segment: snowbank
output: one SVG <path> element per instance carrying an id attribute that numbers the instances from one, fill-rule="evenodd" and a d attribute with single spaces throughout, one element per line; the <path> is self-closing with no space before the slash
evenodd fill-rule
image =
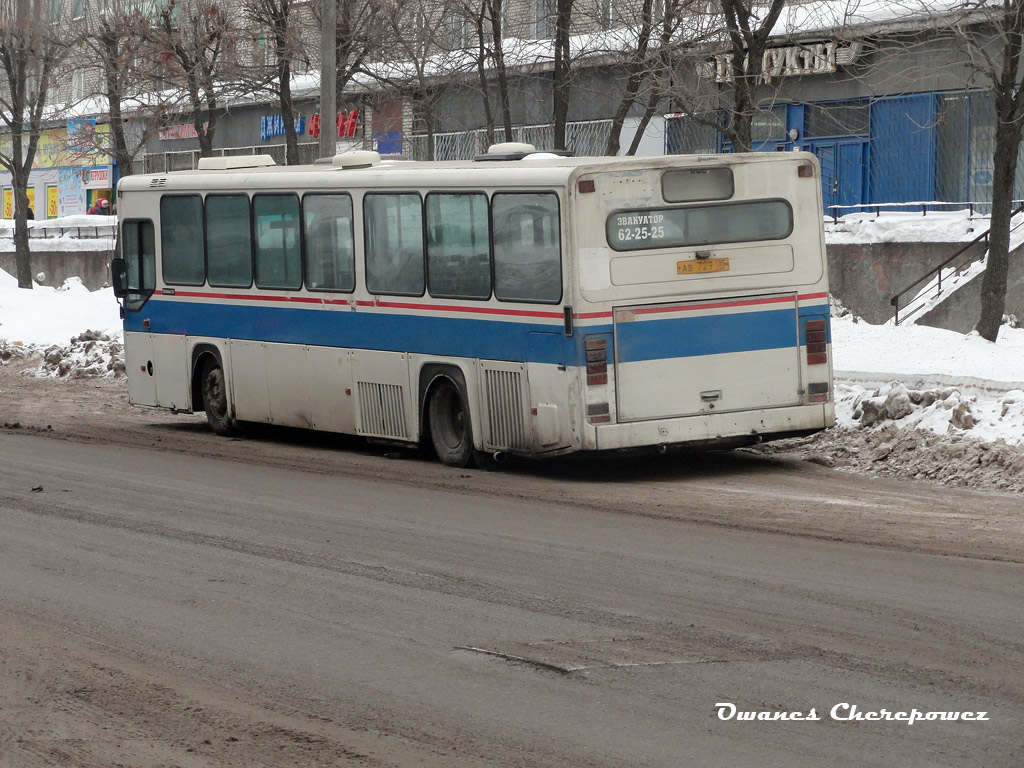
<path id="1" fill-rule="evenodd" d="M 879 385 L 896 379 L 913 386 L 958 386 L 987 391 L 1024 389 L 1024 329 L 1002 326 L 996 343 L 989 342 L 974 333 L 966 335 L 942 329 L 912 325 L 905 326 L 871 325 L 850 315 L 833 317 L 831 325 L 834 375 L 837 380 Z"/>
<path id="2" fill-rule="evenodd" d="M 89 328 L 114 337 L 121 334 L 121 322 L 117 303 L 111 288 L 90 292 L 77 277 L 68 279 L 58 288 L 35 285 L 31 290 L 18 289 L 17 279 L 0 269 L 0 339 L 20 343 L 28 348 L 37 348 L 57 344 L 67 344 L 70 339 Z"/>

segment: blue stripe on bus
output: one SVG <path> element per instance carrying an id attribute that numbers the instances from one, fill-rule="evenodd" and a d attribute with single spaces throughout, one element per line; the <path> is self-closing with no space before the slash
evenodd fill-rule
<path id="1" fill-rule="evenodd" d="M 619 363 L 668 358 L 687 357 L 795 347 L 797 343 L 795 308 L 777 310 L 685 317 L 661 320 L 647 320 L 618 323 L 616 342 L 616 356 Z"/>
<path id="2" fill-rule="evenodd" d="M 584 364 L 583 340 L 587 336 L 613 333 L 612 323 L 578 326 L 574 337 L 566 338 L 560 325 L 468 317 L 457 318 L 361 311 L 326 311 L 273 306 L 255 306 L 158 300 L 152 298 L 140 312 L 126 314 L 125 331 L 131 331 L 402 352 L 443 356 L 572 365 Z M 792 347 L 798 340 L 793 308 L 736 313 L 652 319 L 619 324 L 617 361 L 626 362 Z M 799 317 L 828 317 L 828 307 L 823 305 L 799 308 Z M 805 342 L 802 322 L 799 329 L 800 344 Z M 143 319 L 150 320 L 150 328 L 143 328 Z"/>

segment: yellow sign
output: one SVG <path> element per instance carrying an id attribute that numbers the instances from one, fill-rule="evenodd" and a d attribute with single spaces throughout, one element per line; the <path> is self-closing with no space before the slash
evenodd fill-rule
<path id="1" fill-rule="evenodd" d="M 677 274 L 688 274 L 709 273 L 729 270 L 729 258 L 709 258 L 681 261 L 677 262 Z"/>
<path id="2" fill-rule="evenodd" d="M 94 138 L 87 142 L 83 138 L 79 137 L 69 141 L 67 128 L 48 129 L 41 132 L 33 164 L 33 168 L 52 168 L 56 167 L 101 165 L 109 163 L 109 156 L 98 150 L 106 144 L 109 126 L 105 124 L 95 125 Z M 0 147 L 4 153 L 10 154 L 12 146 L 9 134 L 0 141 Z M 22 140 L 27 146 L 28 138 L 27 134 Z M 78 146 L 71 147 L 76 141 Z"/>
<path id="3" fill-rule="evenodd" d="M 3 188 L 3 219 L 14 219 L 14 196 L 12 188 Z M 28 187 L 27 194 L 29 207 L 35 212 L 35 187 Z"/>
<path id="4" fill-rule="evenodd" d="M 58 202 L 59 198 L 58 191 L 58 186 L 54 185 L 48 185 L 46 189 L 47 203 L 46 218 L 50 219 L 58 217 Z"/>

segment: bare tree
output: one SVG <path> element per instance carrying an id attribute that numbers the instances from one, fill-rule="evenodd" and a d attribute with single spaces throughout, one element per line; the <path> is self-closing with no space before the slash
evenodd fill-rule
<path id="1" fill-rule="evenodd" d="M 358 74 L 367 71 L 366 62 L 382 49 L 383 43 L 393 26 L 388 20 L 385 12 L 387 0 L 337 0 L 335 35 L 337 63 L 336 94 L 339 98 L 353 78 Z M 313 26 L 320 27 L 322 16 L 322 3 L 313 3 Z"/>
<path id="2" fill-rule="evenodd" d="M 752 127 L 753 117 L 758 107 L 756 92 L 763 77 L 763 61 L 769 38 L 785 5 L 786 0 L 771 0 L 767 2 L 755 0 L 719 0 L 730 45 L 729 116 L 728 122 L 720 128 L 732 142 L 736 152 L 746 152 L 752 150 Z"/>
<path id="3" fill-rule="evenodd" d="M 463 51 L 448 50 L 440 33 L 443 20 L 453 7 L 452 2 L 437 3 L 432 0 L 393 0 L 383 14 L 387 21 L 383 43 L 392 54 L 393 61 L 377 63 L 374 67 L 367 67 L 367 72 L 380 83 L 411 94 L 416 118 L 426 135 L 426 158 L 432 160 L 435 155 L 436 105 L 442 83 L 446 86 L 456 83 L 474 68 L 474 60 Z"/>
<path id="4" fill-rule="evenodd" d="M 9 150 L 0 151 L 0 166 L 11 173 L 15 202 L 15 243 L 18 286 L 29 290 L 33 287 L 27 223 L 28 202 L 27 187 L 45 117 L 49 94 L 57 68 L 71 44 L 69 31 L 51 3 L 41 0 L 16 0 L 13 6 L 9 3 L 0 4 L 0 61 L 5 81 L 0 87 L 0 118 L 6 126 L 10 136 Z"/>
<path id="5" fill-rule="evenodd" d="M 151 33 L 156 49 L 157 62 L 164 71 L 162 78 L 164 85 L 181 91 L 184 96 L 184 110 L 189 116 L 199 141 L 201 156 L 211 156 L 218 119 L 227 97 L 237 89 L 239 73 L 236 55 L 240 32 L 235 22 L 234 11 L 227 0 L 163 0 L 164 4 Z"/>
<path id="6" fill-rule="evenodd" d="M 616 155 L 620 151 L 622 129 L 626 118 L 634 108 L 641 95 L 646 93 L 644 108 L 636 131 L 627 150 L 627 154 L 635 154 L 644 133 L 651 120 L 660 109 L 671 87 L 674 66 L 685 57 L 688 50 L 694 50 L 704 42 L 693 24 L 684 27 L 680 22 L 685 18 L 694 19 L 707 3 L 702 0 L 642 0 L 638 18 L 626 17 L 626 21 L 636 22 L 624 26 L 618 38 L 622 47 L 622 65 L 626 77 L 622 95 L 613 118 L 605 154 Z"/>
<path id="7" fill-rule="evenodd" d="M 487 144 L 493 144 L 496 140 L 496 124 L 495 109 L 492 105 L 492 85 L 497 91 L 497 105 L 504 134 L 504 141 L 512 141 L 512 122 L 509 89 L 509 81 L 506 63 L 504 15 L 508 0 L 463 0 L 456 10 L 467 25 L 473 29 L 475 40 L 474 55 L 484 113 Z"/>
<path id="8" fill-rule="evenodd" d="M 101 69 L 101 84 L 98 91 L 108 104 L 109 133 L 94 132 L 90 138 L 77 134 L 73 140 L 76 146 L 108 153 L 117 165 L 122 176 L 132 175 L 134 163 L 148 138 L 156 134 L 166 105 L 155 85 L 151 70 L 152 58 L 146 54 L 155 18 L 141 9 L 135 0 L 107 0 L 106 5 L 86 20 L 82 51 L 87 54 L 89 61 L 98 61 Z M 91 137 L 93 147 L 88 144 Z"/>
<path id="9" fill-rule="evenodd" d="M 566 131 L 574 76 L 573 59 L 571 45 L 571 35 L 575 0 L 554 0 L 555 12 L 553 45 L 552 106 L 554 138 L 554 148 L 564 150 L 567 142 Z"/>
<path id="10" fill-rule="evenodd" d="M 258 66 L 250 79 L 255 88 L 269 90 L 277 99 L 285 133 L 286 163 L 290 165 L 298 164 L 299 158 L 294 103 L 291 87 L 293 64 L 304 62 L 308 65 L 309 60 L 304 43 L 311 35 L 302 33 L 306 27 L 297 13 L 293 12 L 294 0 L 245 0 L 244 13 L 251 26 L 251 31 L 262 37 L 272 49 L 270 66 Z"/>
<path id="11" fill-rule="evenodd" d="M 996 341 L 1005 309 L 1010 253 L 1010 233 L 1014 184 L 1024 127 L 1024 74 L 1021 67 L 1024 50 L 1024 3 L 1020 0 L 999 0 L 995 2 L 966 3 L 975 14 L 966 25 L 965 19 L 955 18 L 959 38 L 966 42 L 972 68 L 993 95 L 995 108 L 995 136 L 993 160 L 992 207 L 987 261 L 981 284 L 981 309 L 976 329 L 982 337 L 992 342 Z"/>

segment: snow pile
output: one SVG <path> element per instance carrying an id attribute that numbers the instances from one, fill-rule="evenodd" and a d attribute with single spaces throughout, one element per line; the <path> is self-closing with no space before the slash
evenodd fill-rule
<path id="1" fill-rule="evenodd" d="M 851 213 L 841 217 L 836 223 L 826 219 L 825 225 L 826 239 L 827 244 L 849 244 L 895 242 L 968 242 L 989 228 L 987 217 L 973 216 L 966 210 L 931 212 L 924 215 L 920 212 L 863 212 Z"/>
<path id="2" fill-rule="evenodd" d="M 877 430 L 836 428 L 809 438 L 767 444 L 758 448 L 761 453 L 784 453 L 838 469 L 868 474 L 935 481 L 946 484 L 983 490 L 1024 493 L 1024 446 L 1011 446 L 1001 441 L 987 442 L 959 434 L 939 435 L 924 429 L 901 428 L 894 421 Z"/>
<path id="3" fill-rule="evenodd" d="M 943 329 L 914 325 L 904 326 L 872 325 L 848 315 L 833 318 L 831 324 L 834 375 L 837 380 L 862 384 L 867 387 L 880 386 L 896 379 L 918 390 L 935 386 L 955 386 L 972 394 L 1001 393 L 1014 389 L 1024 389 L 1024 330 L 1004 325 L 1000 330 L 997 343 L 988 342 L 975 333 L 965 335 Z"/>
<path id="4" fill-rule="evenodd" d="M 16 363 L 31 355 L 35 350 L 25 348 L 24 345 L 0 340 L 0 365 L 5 365 L 9 363 Z"/>
<path id="5" fill-rule="evenodd" d="M 908 388 L 903 382 L 895 381 L 872 391 L 858 385 L 836 384 L 835 397 L 837 426 L 849 428 L 864 428 L 877 430 L 883 427 L 914 428 L 940 435 L 962 435 L 989 442 L 1000 441 L 1010 445 L 1024 445 L 1024 391 L 1015 389 L 994 398 L 980 398 L 975 395 L 966 395 L 954 386 L 921 390 Z"/>
<path id="6" fill-rule="evenodd" d="M 17 288 L 17 279 L 0 269 L 0 338 L 12 342 L 22 342 L 26 347 L 35 348 L 61 342 L 89 328 L 114 336 L 120 333 L 121 326 L 118 305 L 111 288 L 90 292 L 77 277 L 67 279 L 59 289 L 37 285 L 31 290 Z"/>
<path id="7" fill-rule="evenodd" d="M 125 367 L 123 347 L 120 338 L 96 331 L 86 331 L 70 340 L 70 345 L 51 345 L 42 351 L 42 363 L 36 371 L 25 371 L 26 375 L 33 375 L 41 377 L 52 377 L 85 378 L 100 377 L 111 378 L 125 375 Z"/>

